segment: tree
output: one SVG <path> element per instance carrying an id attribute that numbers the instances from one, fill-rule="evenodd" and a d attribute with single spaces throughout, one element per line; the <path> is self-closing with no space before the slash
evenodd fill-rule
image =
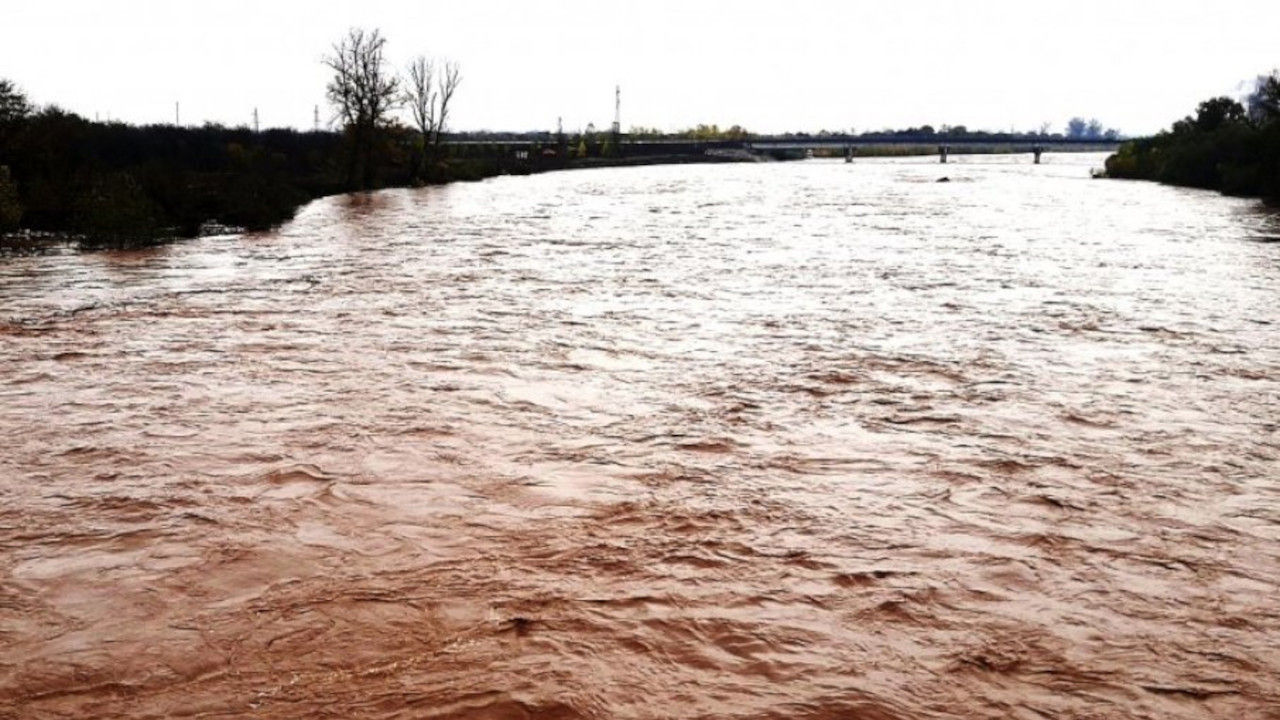
<path id="1" fill-rule="evenodd" d="M 1085 137 L 1092 139 L 1100 139 L 1103 135 L 1103 125 L 1098 119 L 1094 118 L 1089 121 L 1085 130 Z"/>
<path id="2" fill-rule="evenodd" d="M 1066 131 L 1067 137 L 1074 139 L 1080 139 L 1084 137 L 1088 127 L 1087 121 L 1081 117 L 1075 117 L 1068 121 Z"/>
<path id="3" fill-rule="evenodd" d="M 1256 79 L 1254 91 L 1246 99 L 1249 120 L 1257 125 L 1261 125 L 1280 120 L 1280 70 L 1273 72 L 1269 75 L 1260 76 Z"/>
<path id="4" fill-rule="evenodd" d="M 435 61 L 424 56 L 417 56 L 408 67 L 409 75 L 403 98 L 412 111 L 414 122 L 426 143 L 439 146 L 441 139 L 441 134 L 445 130 L 451 101 L 461 83 L 460 66 L 455 61 L 444 60 L 438 69 Z"/>
<path id="5" fill-rule="evenodd" d="M 33 110 L 26 96 L 13 82 L 6 79 L 0 78 L 0 165 L 4 163 L 3 158 L 9 155 L 10 143 L 18 133 L 21 125 L 32 114 Z"/>
<path id="6" fill-rule="evenodd" d="M 1201 102 L 1197 109 L 1197 116 L 1191 121 L 1196 130 L 1203 132 L 1212 132 L 1226 125 L 1243 122 L 1247 118 L 1244 106 L 1235 100 L 1227 97 L 1218 97 Z"/>
<path id="7" fill-rule="evenodd" d="M 18 227 L 23 214 L 15 185 L 11 182 L 9 168 L 5 166 L 0 166 L 0 232 L 12 230 Z"/>
<path id="8" fill-rule="evenodd" d="M 333 45 L 331 54 L 324 57 L 322 62 L 335 73 L 327 86 L 327 96 L 349 134 L 352 144 L 348 180 L 365 188 L 373 186 L 376 150 L 379 131 L 387 125 L 391 111 L 400 99 L 398 78 L 389 71 L 384 57 L 385 39 L 378 30 L 370 31 L 352 28 L 341 41 Z"/>
<path id="9" fill-rule="evenodd" d="M 420 175 L 425 171 L 426 157 L 425 148 L 432 143 L 432 138 L 437 126 L 436 102 L 438 94 L 436 88 L 434 62 L 421 54 L 409 63 L 408 70 L 408 79 L 404 94 L 404 98 L 411 111 L 414 123 L 419 131 L 423 148 L 419 170 Z"/>
<path id="10" fill-rule="evenodd" d="M 86 193 L 77 198 L 74 204 L 74 226 L 89 245 L 102 245 L 119 247 L 146 244 L 155 240 L 161 231 L 160 209 L 134 176 L 128 172 L 117 172 L 95 178 Z"/>
<path id="11" fill-rule="evenodd" d="M 24 93 L 11 81 L 0 77 L 0 123 L 6 123 L 24 120 L 32 113 L 32 108 Z"/>
<path id="12" fill-rule="evenodd" d="M 446 60 L 443 64 L 439 80 L 439 108 L 437 124 L 435 130 L 435 145 L 439 145 L 441 141 L 441 133 L 446 129 L 449 106 L 454 95 L 461 82 L 460 67 L 457 62 Z"/>

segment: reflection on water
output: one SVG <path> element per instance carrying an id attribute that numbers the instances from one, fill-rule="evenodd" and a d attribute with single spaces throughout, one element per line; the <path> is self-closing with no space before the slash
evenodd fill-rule
<path id="1" fill-rule="evenodd" d="M 5 259 L 0 270 L 0 711 L 25 717 L 139 716 L 633 718 L 1265 717 L 1280 705 L 1280 433 L 1280 246 L 1276 219 L 1248 202 L 1151 185 L 1088 180 L 1100 157 L 1053 157 L 1037 168 L 1023 158 L 964 158 L 945 169 L 923 160 L 600 170 L 326 199 L 277 233 L 203 239 L 156 250 Z"/>

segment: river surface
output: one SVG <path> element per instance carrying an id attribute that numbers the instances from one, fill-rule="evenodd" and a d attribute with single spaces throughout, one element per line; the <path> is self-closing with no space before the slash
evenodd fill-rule
<path id="1" fill-rule="evenodd" d="M 1037 167 L 1026 156 L 774 164 L 661 167 L 582 171 L 318 200 L 278 232 L 199 239 L 153 250 L 0 258 L 0 716 L 22 718 L 869 718 L 1280 718 L 1280 221 L 1252 202 L 1148 184 L 1090 180 L 1101 155 L 1049 156 Z"/>

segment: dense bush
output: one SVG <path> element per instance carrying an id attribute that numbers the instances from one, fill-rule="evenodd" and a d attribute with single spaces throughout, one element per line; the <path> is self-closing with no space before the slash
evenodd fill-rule
<path id="1" fill-rule="evenodd" d="M 81 237 L 86 244 L 123 246 L 194 233 L 207 223 L 259 229 L 290 219 L 297 207 L 314 197 L 347 190 L 348 143 L 341 133 L 276 130 L 262 132 L 211 125 L 195 128 L 97 123 L 53 107 L 36 111 L 12 82 L 0 79 L 0 231 L 9 231 L 20 225 L 33 230 L 69 233 Z M 397 149 L 402 140 L 388 133 L 378 159 L 384 161 L 377 179 L 380 185 L 407 183 L 406 163 Z"/>
<path id="2" fill-rule="evenodd" d="M 1254 92 L 1248 99 L 1248 107 L 1230 98 L 1215 98 L 1201 103 L 1195 115 L 1176 122 L 1170 130 L 1151 138 L 1126 143 L 1106 163 L 1107 176 L 1118 178 L 1153 180 L 1170 184 L 1216 190 L 1233 195 L 1261 197 L 1280 201 L 1280 75 L 1259 78 Z"/>
<path id="3" fill-rule="evenodd" d="M 18 201 L 24 210 L 24 224 L 34 229 L 74 232 L 107 242 L 117 242 L 133 232 L 144 237 L 157 233 L 192 234 L 206 221 L 260 228 L 289 218 L 297 205 L 316 195 L 342 189 L 335 169 L 342 137 L 330 133 L 264 132 L 209 126 L 201 128 L 147 127 L 94 123 L 56 109 L 48 109 L 24 119 L 1 151 L 17 186 Z"/>
<path id="4" fill-rule="evenodd" d="M 22 217 L 22 208 L 18 198 L 16 187 L 11 180 L 10 172 L 7 166 L 0 166 L 0 233 L 18 228 Z"/>
<path id="5" fill-rule="evenodd" d="M 128 246 L 152 242 L 162 234 L 162 210 L 129 172 L 118 172 L 95 177 L 87 189 L 76 196 L 73 209 L 72 229 L 87 238 L 89 243 L 115 246 Z"/>
<path id="6" fill-rule="evenodd" d="M 18 228 L 72 234 L 89 247 L 126 247 L 197 233 L 207 224 L 263 230 L 290 218 L 299 207 L 315 197 L 366 187 L 383 187 L 474 179 L 562 166 L 564 161 L 525 151 L 519 160 L 514 149 L 531 147 L 518 139 L 513 146 L 425 147 L 416 133 L 396 126 L 380 129 L 375 143 L 364 143 L 361 163 L 353 162 L 354 139 L 343 133 L 278 130 L 255 132 L 247 128 L 147 126 L 92 122 L 54 107 L 36 111 L 12 83 L 0 80 L 0 233 Z"/>

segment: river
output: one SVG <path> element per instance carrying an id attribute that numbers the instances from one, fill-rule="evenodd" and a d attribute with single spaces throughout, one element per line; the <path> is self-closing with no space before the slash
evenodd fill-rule
<path id="1" fill-rule="evenodd" d="M 1148 184 L 1090 179 L 1101 155 L 1050 155 L 1037 167 L 1025 156 L 694 166 L 577 171 L 318 200 L 277 232 L 204 238 L 149 250 L 0 258 L 0 715 L 22 718 L 144 717 L 385 718 L 1278 718 L 1280 684 L 1280 219 L 1254 202 Z"/>

